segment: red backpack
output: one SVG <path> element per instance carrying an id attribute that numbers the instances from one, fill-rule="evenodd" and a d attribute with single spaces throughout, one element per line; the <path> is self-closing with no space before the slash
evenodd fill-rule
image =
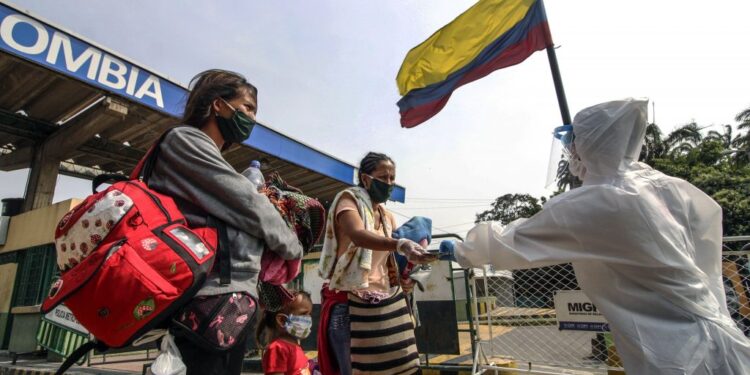
<path id="1" fill-rule="evenodd" d="M 214 263 L 218 244 L 218 234 L 224 234 L 223 225 L 199 228 L 189 228 L 184 217 L 172 198 L 152 190 L 143 181 L 153 168 L 163 135 L 135 168 L 129 179 L 122 176 L 100 176 L 93 180 L 93 193 L 61 219 L 54 234 L 58 266 L 61 272 L 60 278 L 54 282 L 41 308 L 44 314 L 63 302 L 73 313 L 77 319 L 96 339 L 77 349 L 57 372 L 62 373 L 74 362 L 93 348 L 122 347 L 128 345 L 152 329 L 164 325 L 173 314 L 190 300 L 202 286 Z M 118 181 L 103 191 L 95 192 L 99 184 L 113 179 Z"/>

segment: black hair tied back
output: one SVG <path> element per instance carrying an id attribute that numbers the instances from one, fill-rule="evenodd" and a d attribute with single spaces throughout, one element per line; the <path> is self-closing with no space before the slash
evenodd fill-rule
<path id="1" fill-rule="evenodd" d="M 380 162 L 386 161 L 392 163 L 395 167 L 395 162 L 388 156 L 386 154 L 373 152 L 368 152 L 368 154 L 361 160 L 358 173 L 358 186 L 363 187 L 361 179 L 362 174 L 371 174 L 377 167 Z"/>

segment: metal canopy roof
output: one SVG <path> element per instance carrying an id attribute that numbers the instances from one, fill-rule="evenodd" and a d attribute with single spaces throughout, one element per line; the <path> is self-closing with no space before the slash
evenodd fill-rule
<path id="1" fill-rule="evenodd" d="M 164 131 L 177 123 L 188 91 L 185 87 L 126 60 L 103 48 L 30 15 L 0 2 L 0 170 L 8 171 L 28 167 L 41 148 L 43 156 L 60 159 L 60 173 L 88 178 L 104 173 L 129 173 L 153 142 Z M 306 145 L 260 123 L 253 130 L 249 139 L 242 145 L 234 145 L 224 153 L 225 159 L 238 170 L 242 170 L 254 159 L 261 161 L 264 173 L 277 172 L 290 184 L 325 202 L 329 202 L 336 192 L 354 183 L 356 176 L 355 167 Z M 403 202 L 405 197 L 404 189 L 397 186 L 391 199 Z"/>

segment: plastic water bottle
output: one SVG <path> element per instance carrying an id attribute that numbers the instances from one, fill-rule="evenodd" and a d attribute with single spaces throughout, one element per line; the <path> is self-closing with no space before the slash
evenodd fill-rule
<path id="1" fill-rule="evenodd" d="M 242 175 L 246 177 L 257 189 L 260 189 L 265 183 L 264 177 L 260 170 L 260 162 L 256 160 L 253 160 L 250 165 L 246 170 L 242 172 Z"/>

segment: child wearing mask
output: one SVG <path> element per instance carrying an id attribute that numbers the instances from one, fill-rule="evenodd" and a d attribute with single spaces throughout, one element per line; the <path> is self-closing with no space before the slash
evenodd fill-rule
<path id="1" fill-rule="evenodd" d="M 259 344 L 266 347 L 262 359 L 262 363 L 264 374 L 275 375 L 310 375 L 311 373 L 307 359 L 300 345 L 300 341 L 310 334 L 312 323 L 312 301 L 309 293 L 303 291 L 293 292 L 294 298 L 288 302 L 278 311 L 265 310 L 256 332 L 256 337 Z"/>

